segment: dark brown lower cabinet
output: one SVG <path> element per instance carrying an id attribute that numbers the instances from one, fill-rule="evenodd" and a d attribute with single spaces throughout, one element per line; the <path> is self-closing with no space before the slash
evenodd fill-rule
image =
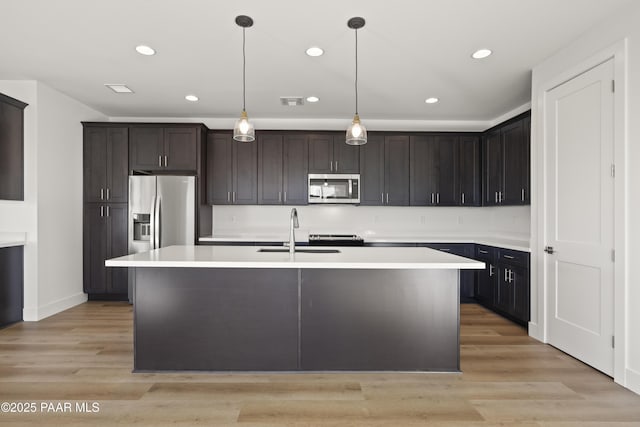
<path id="1" fill-rule="evenodd" d="M 482 245 L 476 245 L 476 251 L 475 258 L 486 263 L 486 270 L 479 270 L 476 274 L 476 300 L 483 305 L 522 325 L 526 326 L 530 318 L 530 281 L 529 254 L 525 252 Z"/>
<path id="2" fill-rule="evenodd" d="M 107 259 L 128 254 L 127 225 L 128 210 L 126 202 L 115 204 L 86 204 L 84 211 L 84 291 L 92 298 L 104 298 L 127 299 L 128 277 L 127 268 L 106 268 L 103 263 Z"/>
<path id="3" fill-rule="evenodd" d="M 423 245 L 430 248 L 468 258 L 474 258 L 474 245 L 470 243 L 431 243 Z M 460 302 L 474 302 L 474 292 L 475 270 L 460 270 Z"/>
<path id="4" fill-rule="evenodd" d="M 23 279 L 23 246 L 10 247 L 0 248 L 0 327 L 24 320 L 23 319 L 23 296 L 24 292 Z"/>

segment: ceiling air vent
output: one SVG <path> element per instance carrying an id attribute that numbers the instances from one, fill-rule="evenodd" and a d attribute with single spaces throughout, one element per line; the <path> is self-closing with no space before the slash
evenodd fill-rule
<path id="1" fill-rule="evenodd" d="M 299 106 L 304 105 L 304 101 L 303 97 L 280 97 L 280 99 L 281 105 L 294 107 L 295 106 Z"/>

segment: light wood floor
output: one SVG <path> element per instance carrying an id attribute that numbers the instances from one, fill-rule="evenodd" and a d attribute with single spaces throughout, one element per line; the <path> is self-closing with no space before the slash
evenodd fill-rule
<path id="1" fill-rule="evenodd" d="M 613 383 L 611 379 L 555 349 L 529 338 L 523 329 L 477 305 L 464 304 L 461 311 L 462 374 L 389 374 L 385 373 L 309 374 L 226 374 L 204 373 L 170 374 L 132 374 L 132 308 L 128 304 L 89 302 L 37 323 L 22 323 L 0 330 L 0 402 L 37 403 L 37 413 L 0 413 L 0 425 L 160 425 L 267 426 L 497 426 L 525 425 L 539 426 L 640 426 L 640 397 Z M 99 404 L 99 412 L 90 413 L 41 411 L 41 402 L 56 404 L 83 402 Z"/>

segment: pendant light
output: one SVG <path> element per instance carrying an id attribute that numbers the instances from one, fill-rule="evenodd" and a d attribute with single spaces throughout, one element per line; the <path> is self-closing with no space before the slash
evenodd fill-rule
<path id="1" fill-rule="evenodd" d="M 236 25 L 242 27 L 243 35 L 243 43 L 242 47 L 243 61 L 243 107 L 240 119 L 235 123 L 233 134 L 233 139 L 242 142 L 251 142 L 255 140 L 255 130 L 253 125 L 249 122 L 245 107 L 246 101 L 246 66 L 245 43 L 245 30 L 253 25 L 253 20 L 251 17 L 244 15 L 240 15 L 235 18 Z"/>
<path id="2" fill-rule="evenodd" d="M 365 20 L 361 17 L 354 17 L 348 20 L 348 27 L 355 30 L 355 114 L 352 122 L 346 132 L 346 143 L 350 145 L 363 145 L 367 143 L 367 132 L 365 126 L 360 121 L 358 113 L 358 47 L 357 30 L 365 26 Z"/>

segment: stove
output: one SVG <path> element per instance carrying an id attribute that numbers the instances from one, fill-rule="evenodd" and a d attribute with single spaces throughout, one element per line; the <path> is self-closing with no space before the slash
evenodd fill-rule
<path id="1" fill-rule="evenodd" d="M 364 239 L 361 237 L 354 234 L 309 234 L 309 246 L 364 246 Z"/>

